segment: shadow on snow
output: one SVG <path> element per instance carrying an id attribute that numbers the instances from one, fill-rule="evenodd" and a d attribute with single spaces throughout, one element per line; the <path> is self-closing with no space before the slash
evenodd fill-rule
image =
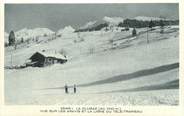
<path id="1" fill-rule="evenodd" d="M 102 80 L 96 81 L 90 83 L 80 84 L 76 86 L 78 87 L 86 87 L 96 85 L 98 85 L 112 83 L 123 81 L 125 81 L 133 79 L 139 78 L 143 76 L 146 76 L 155 74 L 167 71 L 172 70 L 179 67 L 179 63 L 174 63 L 172 64 L 165 65 L 157 67 L 156 67 L 149 69 L 147 69 L 131 73 L 127 74 L 124 74 L 116 76 Z M 169 88 L 169 86 L 173 87 L 173 86 L 172 82 L 171 84 L 169 83 L 165 83 L 167 84 L 163 86 L 161 85 L 157 85 L 158 87 L 159 88 Z M 151 87 L 143 87 L 138 89 L 137 87 L 138 90 L 142 90 L 148 88 L 146 89 L 156 88 L 154 89 L 158 88 L 156 86 L 155 87 L 149 86 Z M 55 89 L 64 89 L 64 87 L 56 87 L 54 88 L 46 88 L 40 90 Z M 176 87 L 179 85 L 174 85 L 174 87 Z M 73 86 L 69 86 L 69 88 L 71 87 Z"/>
<path id="2" fill-rule="evenodd" d="M 174 80 L 166 83 L 154 85 L 141 87 L 129 89 L 125 89 L 112 91 L 98 92 L 98 94 L 110 93 L 123 92 L 131 92 L 146 91 L 156 90 L 171 89 L 178 89 L 179 87 L 179 80 L 177 79 L 178 80 Z"/>

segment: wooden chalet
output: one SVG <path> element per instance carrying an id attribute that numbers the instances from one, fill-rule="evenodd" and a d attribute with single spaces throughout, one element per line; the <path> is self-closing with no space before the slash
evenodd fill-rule
<path id="1" fill-rule="evenodd" d="M 26 63 L 26 66 L 41 67 L 47 66 L 50 65 L 57 63 L 61 63 L 60 64 L 67 62 L 66 56 L 63 55 L 58 53 L 53 53 L 41 52 L 37 52 L 35 53 L 29 58 L 30 62 Z"/>

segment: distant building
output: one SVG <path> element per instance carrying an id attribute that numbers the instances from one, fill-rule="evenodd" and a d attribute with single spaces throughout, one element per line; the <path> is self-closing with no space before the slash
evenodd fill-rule
<path id="1" fill-rule="evenodd" d="M 41 52 L 37 52 L 35 53 L 29 58 L 29 62 L 26 63 L 26 66 L 41 67 L 47 66 L 50 65 L 57 63 L 61 63 L 60 64 L 67 62 L 66 56 L 63 55 L 58 53 L 53 53 Z"/>

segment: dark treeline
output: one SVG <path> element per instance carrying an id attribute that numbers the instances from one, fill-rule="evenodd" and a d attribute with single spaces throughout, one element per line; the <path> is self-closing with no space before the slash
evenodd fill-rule
<path id="1" fill-rule="evenodd" d="M 149 27 L 150 23 L 150 21 L 142 21 L 134 19 L 125 19 L 124 21 L 119 23 L 118 26 L 119 27 L 125 27 L 136 28 L 140 28 Z M 152 22 L 151 20 L 152 26 L 152 27 L 157 26 L 161 26 L 161 24 L 162 22 L 164 26 L 171 25 L 177 25 L 179 24 L 179 20 L 153 20 Z M 107 23 L 102 23 L 104 24 L 100 24 L 92 27 L 91 28 L 81 29 L 76 30 L 75 32 L 79 32 L 92 31 L 96 31 L 100 30 L 105 27 L 107 27 L 110 25 Z"/>
<path id="2" fill-rule="evenodd" d="M 93 27 L 84 29 L 79 29 L 74 32 L 79 32 L 92 31 L 96 31 L 100 30 L 105 27 L 108 27 L 108 23 L 104 23 L 97 25 Z"/>
<path id="3" fill-rule="evenodd" d="M 151 21 L 154 28 L 154 26 L 162 26 L 160 25 L 162 21 L 165 26 L 170 25 L 178 25 L 179 24 L 179 20 L 159 20 L 147 21 L 143 21 L 132 19 L 125 19 L 125 20 L 117 25 L 120 27 L 127 27 L 127 26 L 131 28 L 138 28 L 149 27 Z"/>

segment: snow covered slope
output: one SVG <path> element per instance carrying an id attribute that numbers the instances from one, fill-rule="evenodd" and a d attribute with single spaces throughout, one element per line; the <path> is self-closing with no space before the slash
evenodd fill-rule
<path id="1" fill-rule="evenodd" d="M 67 63 L 63 64 L 56 64 L 48 67 L 38 68 L 29 67 L 22 69 L 5 69 L 5 104 L 30 104 L 53 105 L 57 104 L 74 105 L 147 105 L 178 105 L 179 95 L 178 96 L 179 79 L 178 70 L 179 62 L 179 30 L 178 26 L 172 26 L 169 28 L 165 28 L 164 34 L 160 34 L 160 29 L 158 28 L 148 34 L 149 39 L 149 43 L 147 43 L 147 35 L 144 28 L 136 30 L 141 34 L 136 37 L 130 37 L 131 30 L 126 32 L 114 31 L 105 32 L 105 31 L 80 32 L 80 34 L 74 33 L 68 34 L 64 37 L 59 37 L 51 41 L 44 43 L 36 44 L 26 48 L 14 50 L 10 47 L 5 49 L 5 66 L 10 66 L 12 62 L 15 65 L 20 65 L 36 51 L 43 50 L 64 50 L 69 58 Z M 65 95 L 63 87 L 66 83 L 69 87 L 69 94 Z M 77 84 L 77 94 L 73 94 L 73 90 L 72 85 Z M 73 40 L 83 38 L 83 41 L 77 42 Z M 114 43 L 119 44 L 115 47 L 112 47 Z"/>

